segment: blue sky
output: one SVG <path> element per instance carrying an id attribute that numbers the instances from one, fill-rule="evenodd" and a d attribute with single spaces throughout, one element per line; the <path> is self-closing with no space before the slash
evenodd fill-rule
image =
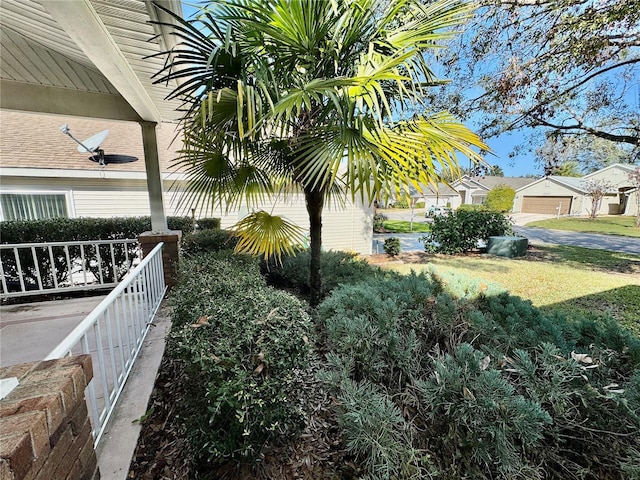
<path id="1" fill-rule="evenodd" d="M 515 133 L 504 134 L 498 137 L 484 140 L 491 147 L 495 155 L 487 155 L 485 159 L 489 164 L 501 166 L 506 176 L 521 176 L 529 174 L 534 174 L 541 175 L 541 167 L 534 165 L 534 158 L 532 154 L 528 154 L 525 156 L 519 156 L 513 159 L 508 156 L 513 148 L 523 141 L 523 132 L 513 132 Z"/>

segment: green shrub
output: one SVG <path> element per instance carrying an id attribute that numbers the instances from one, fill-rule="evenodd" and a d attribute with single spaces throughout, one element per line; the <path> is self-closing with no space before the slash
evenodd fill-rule
<path id="1" fill-rule="evenodd" d="M 425 208 L 425 203 L 424 201 L 420 201 L 415 203 L 414 208 L 418 209 L 422 209 Z"/>
<path id="2" fill-rule="evenodd" d="M 374 215 L 373 220 L 373 228 L 374 232 L 380 232 L 384 231 L 384 222 L 388 220 L 387 216 L 383 214 L 378 213 Z"/>
<path id="3" fill-rule="evenodd" d="M 541 472 L 520 452 L 541 444 L 545 427 L 552 423 L 551 417 L 535 399 L 528 398 L 518 393 L 499 369 L 487 368 L 485 354 L 468 344 L 461 344 L 452 353 L 436 357 L 433 366 L 433 372 L 426 378 L 416 382 L 418 400 L 432 435 L 445 434 L 446 442 L 441 445 L 439 454 L 446 454 L 448 450 L 454 450 L 463 473 L 472 478 L 485 478 L 488 472 L 497 469 L 503 478 L 518 473 L 525 478 L 541 478 Z"/>
<path id="4" fill-rule="evenodd" d="M 322 287 L 320 296 L 324 297 L 340 284 L 350 284 L 371 278 L 380 278 L 389 274 L 379 268 L 370 265 L 365 261 L 357 258 L 355 254 L 339 251 L 326 251 L 321 254 Z M 283 256 L 281 265 L 273 260 L 268 263 L 262 263 L 262 270 L 267 280 L 268 284 L 280 288 L 287 288 L 302 297 L 308 297 L 310 290 L 309 282 L 310 250 L 304 250 L 293 256 Z"/>
<path id="5" fill-rule="evenodd" d="M 341 386 L 337 399 L 343 411 L 339 418 L 339 426 L 342 430 L 345 442 L 367 472 L 374 478 L 388 479 L 397 478 L 424 478 L 419 475 L 429 463 L 428 458 L 412 446 L 412 438 L 415 432 L 410 423 L 406 420 L 397 404 L 383 391 L 373 384 L 366 382 L 358 383 L 346 380 Z"/>
<path id="6" fill-rule="evenodd" d="M 396 200 L 397 201 L 393 204 L 393 208 L 400 209 L 407 209 L 409 208 L 409 204 L 407 199 L 403 197 Z"/>
<path id="7" fill-rule="evenodd" d="M 445 479 L 474 478 L 555 478 L 622 479 L 636 471 L 640 440 L 634 433 L 640 428 L 640 340 L 610 321 L 599 325 L 588 320 L 569 322 L 562 315 L 548 315 L 519 298 L 496 292 L 494 287 L 481 284 L 474 288 L 462 281 L 432 273 L 397 277 L 340 286 L 318 307 L 318 320 L 326 333 L 327 367 L 321 376 L 339 401 L 336 408 L 348 451 L 361 460 L 370 478 L 429 478 L 430 474 Z M 371 438 L 380 438 L 383 449 L 376 449 Z"/>
<path id="8" fill-rule="evenodd" d="M 400 239 L 396 237 L 391 237 L 386 239 L 385 239 L 383 247 L 385 252 L 386 253 L 391 256 L 395 256 L 399 254 L 401 250 Z"/>
<path id="9" fill-rule="evenodd" d="M 182 231 L 182 234 L 185 235 L 192 233 L 194 229 L 193 224 L 193 218 L 186 216 L 167 216 L 167 225 L 169 230 L 178 230 Z M 151 230 L 151 225 L 149 221 L 149 226 L 148 230 Z M 145 221 L 146 223 L 146 217 L 144 217 Z"/>
<path id="10" fill-rule="evenodd" d="M 499 212 L 508 212 L 512 210 L 516 192 L 512 187 L 505 185 L 497 185 L 488 192 L 486 198 L 486 206 L 491 210 Z"/>
<path id="11" fill-rule="evenodd" d="M 212 229 L 219 229 L 221 224 L 221 219 L 219 218 L 200 218 L 202 219 L 198 219 L 196 223 L 201 230 Z"/>
<path id="12" fill-rule="evenodd" d="M 212 253 L 183 260 L 180 270 L 180 281 L 171 296 L 173 326 L 167 342 L 167 355 L 178 364 L 181 373 L 177 380 L 188 394 L 176 401 L 176 415 L 185 426 L 189 440 L 200 461 L 199 469 L 205 473 L 212 465 L 230 460 L 250 462 L 260 456 L 265 446 L 283 440 L 297 432 L 302 424 L 305 399 L 305 384 L 308 380 L 313 327 L 303 304 L 291 295 L 267 287 L 260 273 L 257 260 L 249 257 L 237 257 L 222 253 Z"/>
<path id="13" fill-rule="evenodd" d="M 487 211 L 489 210 L 486 205 L 480 204 L 462 204 L 455 210 L 458 211 Z"/>
<path id="14" fill-rule="evenodd" d="M 151 224 L 150 217 L 113 217 L 111 218 L 59 218 L 43 220 L 19 220 L 0 222 L 0 233 L 2 237 L 2 243 L 22 243 L 63 242 L 93 240 L 129 239 L 135 238 L 143 232 L 151 230 Z M 168 229 L 173 230 L 182 230 L 184 236 L 193 231 L 193 220 L 189 217 L 167 217 Z"/>
<path id="15" fill-rule="evenodd" d="M 431 235 L 421 238 L 425 246 L 425 250 L 448 254 L 456 254 L 468 252 L 477 248 L 480 241 L 487 241 L 489 236 L 500 236 L 512 234 L 511 222 L 501 213 L 477 209 L 471 210 L 458 210 L 447 216 L 436 216 L 431 226 Z"/>
<path id="16" fill-rule="evenodd" d="M 227 230 L 215 229 L 206 229 L 191 234 L 183 238 L 181 245 L 183 255 L 188 256 L 197 255 L 208 252 L 212 252 L 229 249 L 234 249 L 237 243 L 237 237 L 231 232 Z"/>

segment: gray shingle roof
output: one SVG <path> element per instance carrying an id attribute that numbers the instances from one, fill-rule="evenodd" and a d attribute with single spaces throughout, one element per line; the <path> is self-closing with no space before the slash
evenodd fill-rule
<path id="1" fill-rule="evenodd" d="M 536 181 L 539 178 L 521 177 L 508 177 L 492 176 L 486 175 L 488 176 L 472 177 L 466 177 L 469 179 L 485 187 L 489 190 L 499 185 L 506 185 L 511 187 L 516 190 Z"/>

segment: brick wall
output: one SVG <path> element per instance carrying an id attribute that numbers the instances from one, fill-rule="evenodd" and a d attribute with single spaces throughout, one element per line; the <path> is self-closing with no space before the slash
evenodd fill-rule
<path id="1" fill-rule="evenodd" d="M 0 378 L 18 377 L 20 383 L 10 394 L 0 401 L 0 480 L 97 480 L 99 476 L 84 391 L 92 376 L 91 358 L 88 354 L 56 360 L 45 361 L 0 368 Z"/>
<path id="2" fill-rule="evenodd" d="M 138 236 L 138 242 L 140 243 L 144 258 L 148 255 L 159 242 L 164 242 L 162 253 L 165 284 L 169 289 L 176 285 L 177 281 L 177 272 L 178 268 L 180 243 L 182 235 L 182 231 L 171 231 L 167 233 L 161 233 L 145 232 Z"/>

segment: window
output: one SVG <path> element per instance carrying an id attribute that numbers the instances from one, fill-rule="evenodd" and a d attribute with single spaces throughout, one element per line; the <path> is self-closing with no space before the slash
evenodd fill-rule
<path id="1" fill-rule="evenodd" d="M 4 192 L 0 194 L 0 203 L 1 209 L 0 216 L 2 220 L 39 220 L 62 217 L 69 218 L 69 212 L 67 198 L 67 194 L 63 192 L 59 193 L 10 193 Z"/>

